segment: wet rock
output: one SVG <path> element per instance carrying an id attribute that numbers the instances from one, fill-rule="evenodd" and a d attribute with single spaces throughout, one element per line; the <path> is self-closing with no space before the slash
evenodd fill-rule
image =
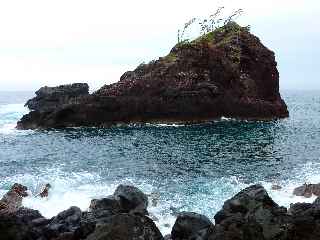
<path id="1" fill-rule="evenodd" d="M 312 197 L 312 193 L 313 194 L 317 196 L 320 196 L 320 184 L 306 184 L 306 183 L 294 189 L 293 194 L 294 195 L 298 196 L 302 196 L 308 198 Z"/>
<path id="2" fill-rule="evenodd" d="M 293 194 L 293 195 L 307 197 L 305 198 L 310 198 L 312 195 L 312 185 L 310 184 L 305 184 L 303 185 L 298 187 L 294 189 Z"/>
<path id="3" fill-rule="evenodd" d="M 280 190 L 283 188 L 279 185 L 275 184 L 271 186 L 271 189 L 274 190 Z"/>
<path id="4" fill-rule="evenodd" d="M 312 184 L 312 193 L 317 196 L 320 197 L 320 184 Z"/>
<path id="5" fill-rule="evenodd" d="M 93 199 L 90 204 L 89 209 L 92 212 L 99 214 L 99 212 L 105 212 L 106 214 L 113 215 L 121 212 L 121 208 L 120 203 L 118 200 L 116 200 L 114 196 L 108 196 L 110 197 L 99 199 Z"/>
<path id="6" fill-rule="evenodd" d="M 51 219 L 50 223 L 45 227 L 44 231 L 44 235 L 48 238 L 55 238 L 65 234 L 70 235 L 71 232 L 73 235 L 80 226 L 80 223 L 82 215 L 82 214 L 81 210 L 77 207 L 72 207 L 60 213 L 55 217 Z"/>
<path id="7" fill-rule="evenodd" d="M 235 239 L 252 240 L 256 239 L 271 240 L 286 239 L 287 233 L 287 224 L 291 221 L 291 217 L 287 213 L 286 209 L 277 205 L 269 196 L 264 188 L 260 185 L 253 185 L 243 190 L 232 198 L 226 201 L 223 206 L 223 209 L 216 214 L 215 217 L 216 226 L 212 231 L 209 238 L 210 240 L 221 239 L 221 240 L 228 239 L 234 239 L 233 237 L 237 237 Z"/>
<path id="8" fill-rule="evenodd" d="M 109 218 L 109 221 L 102 225 L 98 226 L 94 232 L 85 239 L 88 240 L 103 240 L 107 239 L 128 240 L 164 240 L 160 232 L 157 228 L 155 224 L 148 218 L 144 216 L 139 215 L 123 214 L 119 214 Z"/>
<path id="9" fill-rule="evenodd" d="M 15 183 L 8 192 L 4 195 L 0 201 L 0 211 L 4 211 L 11 212 L 17 211 L 21 206 L 22 208 L 22 203 L 23 197 L 24 197 L 28 196 L 27 191 L 28 190 L 27 187 L 17 183 Z"/>
<path id="10" fill-rule="evenodd" d="M 179 214 L 175 223 L 172 230 L 171 235 L 172 240 L 202 240 L 207 239 L 208 235 L 208 231 L 210 227 L 213 227 L 213 223 L 205 216 L 200 214 L 189 212 L 184 212 Z"/>
<path id="11" fill-rule="evenodd" d="M 115 199 L 118 200 L 121 208 L 124 212 L 139 213 L 146 215 L 148 214 L 147 208 L 148 206 L 148 199 L 147 195 L 137 188 L 133 186 L 123 185 L 119 185 L 115 191 L 114 194 Z"/>

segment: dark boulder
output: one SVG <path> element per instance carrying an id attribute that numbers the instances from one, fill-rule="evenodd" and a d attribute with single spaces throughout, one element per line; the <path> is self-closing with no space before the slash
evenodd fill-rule
<path id="1" fill-rule="evenodd" d="M 288 234 L 288 240 L 315 240 L 320 239 L 320 206 L 317 200 L 313 204 L 307 203 L 297 203 L 292 205 L 288 211 L 292 216 L 292 223 L 290 223 Z"/>
<path id="2" fill-rule="evenodd" d="M 141 191 L 141 190 L 136 187 L 127 185 L 119 185 L 116 189 L 113 195 L 105 198 L 99 199 L 93 199 L 90 204 L 89 211 L 94 214 L 96 218 L 101 218 L 106 217 L 120 213 L 133 213 L 137 214 L 138 213 L 144 215 L 148 215 L 147 206 L 148 208 L 148 196 Z"/>
<path id="3" fill-rule="evenodd" d="M 213 224 L 206 216 L 195 213 L 189 212 L 183 212 L 179 214 L 175 223 L 172 230 L 171 235 L 172 240 L 203 240 L 207 239 L 208 235 L 208 232 L 211 227 L 213 227 Z"/>
<path id="4" fill-rule="evenodd" d="M 216 225 L 211 234 L 209 240 L 222 239 L 220 240 L 229 239 L 235 239 L 252 240 L 256 239 L 273 240 L 286 239 L 287 233 L 287 224 L 291 221 L 291 217 L 287 213 L 286 209 L 277 205 L 269 196 L 264 188 L 260 185 L 253 185 L 243 190 L 232 198 L 226 201 L 223 206 L 223 209 L 214 216 Z"/>
<path id="5" fill-rule="evenodd" d="M 0 211 L 0 240 L 31 240 L 38 239 L 42 234 L 42 227 L 48 223 L 41 215 L 38 211 L 30 209 L 24 208 L 23 207 L 14 212 L 8 212 Z"/>
<path id="6" fill-rule="evenodd" d="M 126 211 L 123 211 L 120 205 L 120 202 L 113 197 L 115 196 L 108 196 L 110 197 L 99 199 L 93 199 L 89 207 L 90 214 L 94 217 L 96 223 L 97 222 L 102 222 L 107 218 L 108 218 L 113 215 L 125 212 Z"/>
<path id="7" fill-rule="evenodd" d="M 147 210 L 148 204 L 148 199 L 147 195 L 137 188 L 133 186 L 123 185 L 119 185 L 115 191 L 114 194 L 115 199 L 118 200 L 121 208 L 124 212 L 136 213 L 140 213 L 144 215 L 148 214 Z"/>
<path id="8" fill-rule="evenodd" d="M 312 197 L 312 193 L 313 194 L 319 197 L 320 195 L 320 184 L 306 184 L 306 183 L 294 189 L 293 194 L 294 195 L 298 196 L 302 196 L 308 198 Z"/>
<path id="9" fill-rule="evenodd" d="M 310 198 L 312 195 L 312 185 L 310 184 L 305 184 L 303 185 L 298 187 L 294 189 L 293 194 L 293 195 L 307 197 L 305 198 Z"/>
<path id="10" fill-rule="evenodd" d="M 43 231 L 43 236 L 47 239 L 66 239 L 64 240 L 70 239 L 75 240 L 84 238 L 94 231 L 95 227 L 94 221 L 89 221 L 86 215 L 77 207 L 70 207 L 70 208 L 60 213 L 55 217 L 50 220 L 48 224 L 44 227 Z"/>
<path id="11" fill-rule="evenodd" d="M 126 72 L 117 83 L 106 85 L 93 94 L 87 95 L 86 85 L 80 90 L 77 86 L 39 89 L 37 96 L 26 104 L 32 111 L 19 121 L 17 127 L 21 129 L 46 128 L 56 128 L 82 126 L 93 126 L 106 127 L 120 123 L 171 122 L 196 123 L 226 117 L 242 119 L 267 120 L 288 117 L 287 107 L 279 92 L 279 75 L 274 53 L 263 45 L 258 38 L 251 34 L 247 28 L 241 27 L 235 23 L 230 23 L 191 42 L 177 44 L 168 55 L 146 64 L 141 64 L 133 71 Z"/>
<path id="12" fill-rule="evenodd" d="M 87 240 L 132 240 L 161 240 L 163 239 L 162 235 L 152 220 L 147 217 L 139 215 L 124 214 L 121 214 L 110 217 L 109 220 L 102 225 L 98 226 L 94 232 L 85 239 Z"/>

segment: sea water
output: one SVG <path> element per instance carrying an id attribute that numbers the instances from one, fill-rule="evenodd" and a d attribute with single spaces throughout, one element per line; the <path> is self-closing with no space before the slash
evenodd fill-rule
<path id="1" fill-rule="evenodd" d="M 238 121 L 225 118 L 205 124 L 188 126 L 159 124 L 155 125 L 115 127 L 105 129 L 95 128 L 76 128 L 46 131 L 17 131 L 14 124 L 29 110 L 23 106 L 25 102 L 33 93 L 0 93 L 0 196 L 4 194 L 14 182 L 22 183 L 30 189 L 30 196 L 24 199 L 24 206 L 37 209 L 46 217 L 51 217 L 71 206 L 77 206 L 86 211 L 92 198 L 101 198 L 111 194 L 119 184 L 132 184 L 156 198 L 155 205 L 149 203 L 149 212 L 158 219 L 156 223 L 164 234 L 169 233 L 174 222 L 176 213 L 182 211 L 192 211 L 204 214 L 213 220 L 213 216 L 222 206 L 224 201 L 251 184 L 261 183 L 277 203 L 286 207 L 295 202 L 303 201 L 312 202 L 314 198 L 306 199 L 292 196 L 293 188 L 307 182 L 320 183 L 320 91 L 284 91 L 283 96 L 289 107 L 290 118 L 271 122 L 251 121 Z M 34 197 L 47 182 L 53 186 L 48 199 Z M 278 191 L 271 190 L 272 184 L 282 185 L 282 189 Z"/>

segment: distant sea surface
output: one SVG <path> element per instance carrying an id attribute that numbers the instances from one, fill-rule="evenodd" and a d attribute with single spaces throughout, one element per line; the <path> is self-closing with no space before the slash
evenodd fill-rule
<path id="1" fill-rule="evenodd" d="M 269 122 L 257 122 L 239 121 L 223 118 L 219 121 L 206 124 L 189 126 L 177 125 L 156 125 L 115 127 L 106 129 L 92 128 L 75 128 L 52 131 L 19 131 L 14 129 L 16 122 L 29 111 L 23 106 L 27 99 L 33 96 L 33 93 L 0 92 L 0 196 L 4 194 L 14 182 L 18 182 L 27 186 L 34 196 L 46 182 L 53 186 L 49 199 L 41 199 L 31 196 L 24 200 L 24 205 L 39 210 L 45 217 L 50 217 L 75 204 L 86 211 L 92 198 L 97 198 L 112 194 L 118 184 L 122 183 L 136 185 L 146 193 L 159 197 L 157 207 L 150 204 L 149 211 L 159 219 L 157 223 L 163 233 L 169 233 L 175 220 L 174 211 L 192 211 L 205 214 L 212 220 L 214 215 L 222 206 L 223 202 L 248 185 L 256 183 L 262 183 L 274 199 L 279 205 L 288 206 L 293 202 L 314 200 L 291 196 L 293 188 L 306 182 L 320 183 L 320 91 L 283 91 L 283 96 L 289 108 L 291 118 Z M 271 190 L 271 184 L 280 184 L 283 188 L 279 191 Z"/>

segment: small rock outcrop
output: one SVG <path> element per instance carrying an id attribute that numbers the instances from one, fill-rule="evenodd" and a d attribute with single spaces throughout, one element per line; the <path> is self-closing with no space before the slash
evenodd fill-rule
<path id="1" fill-rule="evenodd" d="M 21 206 L 22 208 L 22 203 L 23 197 L 24 197 L 28 196 L 27 189 L 28 191 L 27 187 L 17 183 L 15 183 L 11 188 L 11 190 L 6 193 L 2 198 L 0 201 L 0 211 L 13 212 L 17 211 Z"/>
<path id="2" fill-rule="evenodd" d="M 41 113 L 54 111 L 55 110 L 63 105 L 73 103 L 75 102 L 77 97 L 83 96 L 89 94 L 89 88 L 88 84 L 84 83 L 75 83 L 68 85 L 63 85 L 56 87 L 43 87 L 36 91 L 36 97 L 33 98 L 27 101 L 25 105 L 31 110 L 40 112 Z M 74 101 L 69 101 L 72 99 Z"/>
<path id="3" fill-rule="evenodd" d="M 319 197 L 320 195 L 320 184 L 306 184 L 306 183 L 294 189 L 293 194 L 294 195 L 298 196 L 302 196 L 308 198 L 312 197 L 313 194 Z"/>
<path id="4" fill-rule="evenodd" d="M 20 129 L 49 128 L 56 128 L 82 126 L 94 126 L 105 127 L 121 123 L 172 122 L 192 123 L 208 121 L 223 117 L 230 117 L 240 119 L 265 120 L 289 117 L 287 107 L 279 92 L 279 75 L 274 53 L 263 45 L 257 37 L 251 34 L 247 28 L 241 27 L 235 23 L 230 23 L 190 42 L 182 42 L 173 47 L 169 54 L 147 64 L 142 64 L 133 71 L 129 71 L 123 74 L 119 82 L 104 86 L 94 93 L 88 95 L 86 86 L 72 85 L 40 89 L 37 93 L 37 97 L 28 101 L 27 105 L 32 111 L 21 119 L 16 126 Z"/>

